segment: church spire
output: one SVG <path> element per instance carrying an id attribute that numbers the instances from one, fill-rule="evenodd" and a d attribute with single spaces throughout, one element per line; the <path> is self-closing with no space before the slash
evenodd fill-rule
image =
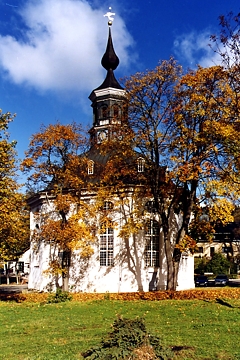
<path id="1" fill-rule="evenodd" d="M 110 88 L 123 89 L 116 79 L 114 74 L 114 70 L 118 67 L 119 63 L 119 59 L 115 52 L 113 45 L 112 37 L 111 32 L 111 27 L 113 19 L 113 15 L 116 15 L 110 11 L 103 15 L 108 17 L 109 32 L 107 45 L 106 50 L 102 58 L 101 63 L 103 67 L 107 70 L 107 74 L 105 79 L 103 83 L 96 89 L 94 90 L 97 90 L 112 87 Z M 111 10 L 111 8 L 108 9 Z"/>
<path id="2" fill-rule="evenodd" d="M 102 58 L 101 63 L 103 67 L 107 70 L 111 70 L 109 69 L 115 70 L 119 64 L 119 59 L 114 50 L 111 33 L 111 29 L 109 25 L 109 33 L 107 45 L 106 50 Z"/>
<path id="3" fill-rule="evenodd" d="M 111 32 L 111 27 L 114 13 L 111 12 L 111 8 L 109 8 L 110 11 L 103 16 L 108 16 L 108 24 L 109 28 L 108 39 L 106 49 L 101 61 L 102 66 L 107 70 L 106 78 L 99 87 L 93 90 L 89 97 L 92 102 L 93 114 L 93 126 L 90 131 L 92 144 L 99 144 L 104 139 L 108 139 L 114 136 L 114 130 L 117 124 L 120 125 L 124 117 L 124 105 L 126 102 L 126 98 L 125 91 L 118 82 L 114 74 L 114 70 L 119 66 L 119 59 L 114 50 Z"/>

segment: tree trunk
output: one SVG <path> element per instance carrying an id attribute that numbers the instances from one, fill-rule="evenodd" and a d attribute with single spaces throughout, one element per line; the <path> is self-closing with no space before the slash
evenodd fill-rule
<path id="1" fill-rule="evenodd" d="M 63 251 L 62 266 L 63 271 L 62 274 L 62 290 L 65 291 L 69 291 L 69 271 L 71 259 L 71 251 L 67 250 L 68 251 Z"/>
<path id="2" fill-rule="evenodd" d="M 176 290 L 178 285 L 178 276 L 179 268 L 181 257 L 181 253 L 179 249 L 178 248 L 174 248 L 173 257 L 172 256 L 173 266 L 173 290 Z"/>
<path id="3" fill-rule="evenodd" d="M 62 291 L 64 291 L 68 292 L 69 290 L 69 278 L 68 269 L 65 269 L 65 272 L 63 273 L 62 280 Z"/>
<path id="4" fill-rule="evenodd" d="M 167 264 L 167 290 L 176 290 L 177 286 L 178 278 L 179 265 L 181 257 L 181 253 L 179 249 L 175 247 L 173 251 L 172 248 L 172 244 L 171 244 L 169 231 L 167 231 L 164 235 L 165 252 Z"/>
<path id="5" fill-rule="evenodd" d="M 164 239 L 165 248 L 165 252 L 167 265 L 167 283 L 166 290 L 173 290 L 174 283 L 173 278 L 173 266 L 171 250 L 171 244 L 169 240 L 168 239 Z"/>

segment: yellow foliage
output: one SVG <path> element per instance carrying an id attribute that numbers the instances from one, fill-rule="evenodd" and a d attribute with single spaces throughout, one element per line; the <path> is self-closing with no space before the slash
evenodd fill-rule
<path id="1" fill-rule="evenodd" d="M 24 196 L 19 191 L 20 186 L 16 181 L 16 161 L 15 142 L 10 142 L 7 131 L 9 123 L 13 120 L 14 116 L 9 113 L 3 114 L 0 110 L 0 260 L 9 260 L 18 258 L 23 252 L 29 248 L 29 215 Z"/>
<path id="2" fill-rule="evenodd" d="M 217 299 L 239 299 L 240 295 L 240 288 L 228 288 L 216 289 L 211 288 L 201 289 L 196 289 L 180 291 L 170 291 L 172 290 L 165 291 L 143 292 L 119 293 L 109 293 L 107 298 L 111 300 L 128 301 L 152 301 L 175 300 L 195 300 L 214 301 Z M 43 304 L 47 302 L 50 293 L 27 293 L 25 294 L 12 294 L 8 295 L 4 294 L 0 294 L 0 300 L 9 301 L 15 301 L 19 303 L 24 302 L 35 303 L 39 303 Z M 72 293 L 72 301 L 80 302 L 93 301 L 106 301 L 106 294 L 102 293 L 82 293 Z"/>
<path id="3" fill-rule="evenodd" d="M 25 170 L 31 173 L 30 179 L 36 184 L 50 185 L 54 202 L 55 216 L 43 220 L 40 231 L 41 237 L 50 242 L 55 242 L 61 249 L 70 250 L 78 249 L 86 256 L 91 253 L 91 244 L 95 241 L 97 227 L 101 224 L 100 234 L 109 226 L 113 227 L 121 221 L 121 228 L 119 236 L 125 239 L 133 236 L 144 228 L 144 215 L 149 216 L 144 209 L 144 202 L 148 196 L 156 202 L 155 217 L 163 228 L 164 241 L 172 252 L 171 238 L 174 244 L 183 232 L 187 234 L 192 213 L 197 196 L 201 196 L 208 201 L 210 221 L 215 222 L 217 218 L 225 222 L 231 221 L 233 206 L 227 199 L 231 200 L 226 186 L 216 183 L 224 179 L 234 181 L 239 180 L 240 159 L 239 120 L 235 112 L 237 105 L 236 94 L 230 84 L 227 71 L 222 66 L 214 66 L 206 69 L 201 67 L 182 76 L 182 69 L 172 57 L 167 61 L 163 61 L 153 70 L 135 74 L 126 80 L 126 108 L 128 112 L 128 119 L 120 124 L 112 127 L 110 131 L 123 137 L 116 142 L 116 138 L 104 141 L 101 145 L 95 144 L 97 153 L 107 160 L 102 164 L 94 164 L 98 172 L 92 183 L 87 175 L 88 156 L 85 150 L 86 140 L 79 126 L 75 124 L 64 126 L 58 123 L 47 127 L 43 126 L 38 134 L 33 135 L 26 157 L 22 165 Z M 212 225 L 203 222 L 199 224 L 197 220 L 190 225 L 190 229 L 195 235 L 186 235 L 177 246 L 182 251 L 195 249 L 194 239 L 201 234 L 210 240 L 213 233 Z M 174 215 L 181 215 L 184 229 L 175 230 L 173 223 Z M 144 160 L 144 171 L 139 172 L 135 161 L 141 156 Z M 107 201 L 112 202 L 113 208 L 104 207 Z M 240 193 L 237 185 L 231 196 Z M 220 200 L 211 202 L 210 198 L 216 198 L 216 193 Z M 89 198 L 84 203 L 82 194 Z"/>
<path id="4" fill-rule="evenodd" d="M 190 251 L 192 254 L 197 251 L 197 244 L 195 240 L 191 237 L 189 235 L 185 234 L 185 235 L 179 242 L 175 247 L 179 249 L 180 249 L 181 252 Z"/>
<path id="5" fill-rule="evenodd" d="M 26 156 L 21 165 L 21 170 L 29 174 L 28 185 L 31 191 L 35 190 L 34 186 L 45 188 L 47 183 L 49 183 L 54 180 L 53 184 L 56 184 L 63 189 L 68 187 L 73 188 L 83 184 L 82 180 L 79 173 L 80 168 L 79 166 L 80 158 L 83 164 L 85 159 L 78 156 L 85 149 L 86 143 L 86 138 L 81 126 L 73 122 L 72 124 L 62 125 L 58 122 L 56 124 L 47 126 L 42 125 L 40 130 L 37 134 L 32 135 L 28 151 L 26 151 Z"/>
<path id="6" fill-rule="evenodd" d="M 54 259 L 49 262 L 49 266 L 48 269 L 43 271 L 43 273 L 45 276 L 49 276 L 50 275 L 54 276 L 58 275 L 61 276 L 64 269 L 62 269 L 61 265 L 59 261 L 59 260 Z"/>
<path id="7" fill-rule="evenodd" d="M 210 206 L 209 206 L 208 210 L 210 221 L 217 222 L 215 221 L 220 220 L 223 225 L 225 225 L 230 222 L 234 222 L 233 212 L 235 208 L 234 204 L 232 202 L 225 198 L 219 198 Z"/>

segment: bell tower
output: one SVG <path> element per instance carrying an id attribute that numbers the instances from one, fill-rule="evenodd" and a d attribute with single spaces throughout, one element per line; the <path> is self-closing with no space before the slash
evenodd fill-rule
<path id="1" fill-rule="evenodd" d="M 111 33 L 111 29 L 114 13 L 109 12 L 103 16 L 107 16 L 109 21 L 108 22 L 109 30 L 107 46 L 101 61 L 102 66 L 108 71 L 105 79 L 102 84 L 91 93 L 89 97 L 92 103 L 91 105 L 93 109 L 93 126 L 90 131 L 92 145 L 95 144 L 99 144 L 103 141 L 111 138 L 114 134 L 114 127 L 121 124 L 124 117 L 125 108 L 124 104 L 126 103 L 125 91 L 115 78 L 114 71 L 119 66 L 119 59 L 114 50 Z"/>

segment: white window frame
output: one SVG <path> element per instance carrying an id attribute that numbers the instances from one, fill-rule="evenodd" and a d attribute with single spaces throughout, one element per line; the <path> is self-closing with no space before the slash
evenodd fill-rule
<path id="1" fill-rule="evenodd" d="M 145 160 L 144 158 L 140 157 L 139 157 L 137 161 L 137 169 L 139 173 L 143 173 L 144 172 Z"/>
<path id="2" fill-rule="evenodd" d="M 102 210 L 107 211 L 114 209 L 113 208 L 113 203 L 110 201 L 104 201 L 104 203 L 102 209 Z"/>
<path id="3" fill-rule="evenodd" d="M 105 228 L 103 233 L 100 234 L 100 266 L 113 266 L 114 264 L 114 230 L 112 227 L 108 227 L 106 228 Z"/>
<path id="4" fill-rule="evenodd" d="M 146 241 L 144 256 L 145 254 L 145 263 L 146 267 L 159 267 L 160 244 L 160 230 L 159 223 L 155 220 L 149 220 L 147 224 L 145 235 L 145 243 Z"/>
<path id="5" fill-rule="evenodd" d="M 93 175 L 94 173 L 94 161 L 93 160 L 89 160 L 88 165 L 88 175 Z"/>

